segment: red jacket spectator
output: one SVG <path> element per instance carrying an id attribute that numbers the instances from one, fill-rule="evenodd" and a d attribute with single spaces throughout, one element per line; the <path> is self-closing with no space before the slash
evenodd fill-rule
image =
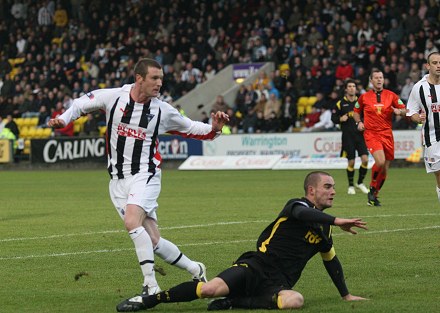
<path id="1" fill-rule="evenodd" d="M 348 78 L 353 78 L 354 76 L 354 71 L 352 66 L 348 62 L 346 59 L 342 59 L 341 64 L 340 62 L 336 68 L 335 75 L 335 76 L 337 79 L 341 79 L 343 81 Z"/>

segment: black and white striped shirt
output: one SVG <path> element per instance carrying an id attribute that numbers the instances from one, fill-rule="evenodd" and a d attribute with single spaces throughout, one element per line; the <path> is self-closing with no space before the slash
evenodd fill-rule
<path id="1" fill-rule="evenodd" d="M 108 169 L 110 176 L 114 179 L 121 179 L 139 173 L 149 173 L 153 175 L 159 170 L 162 159 L 158 150 L 158 136 L 165 133 L 176 134 L 184 137 L 205 140 L 212 140 L 220 134 L 214 132 L 211 125 L 195 121 L 183 116 L 171 105 L 153 97 L 149 103 L 136 103 L 130 96 L 130 91 L 133 85 L 128 84 L 119 88 L 101 89 L 90 92 L 74 100 L 71 107 L 59 117 L 67 123 L 71 122 L 84 114 L 99 110 L 105 110 L 107 127 L 106 137 L 108 161 Z"/>
<path id="2" fill-rule="evenodd" d="M 407 105 L 408 113 L 405 115 L 410 116 L 417 114 L 422 110 L 426 113 L 426 120 L 423 125 L 422 129 L 423 143 L 427 148 L 434 143 L 440 141 L 440 85 L 434 85 L 429 83 L 427 79 L 429 75 L 425 75 L 422 79 L 413 86 Z"/>

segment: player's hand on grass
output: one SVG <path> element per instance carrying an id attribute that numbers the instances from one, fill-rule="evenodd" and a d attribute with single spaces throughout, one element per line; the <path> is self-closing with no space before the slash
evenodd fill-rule
<path id="1" fill-rule="evenodd" d="M 361 296 L 356 296 L 349 294 L 341 298 L 346 301 L 357 301 L 368 300 L 367 298 L 359 297 Z"/>
<path id="2" fill-rule="evenodd" d="M 58 128 L 64 128 L 66 126 L 64 121 L 63 120 L 58 118 L 53 118 L 55 119 L 50 119 L 47 124 L 49 127 Z"/>
<path id="3" fill-rule="evenodd" d="M 359 218 L 352 219 L 336 218 L 335 219 L 334 225 L 338 226 L 343 230 L 349 232 L 353 234 L 357 234 L 357 231 L 354 230 L 353 227 L 358 227 L 367 230 L 369 229 L 366 226 L 367 223 L 363 221 Z"/>

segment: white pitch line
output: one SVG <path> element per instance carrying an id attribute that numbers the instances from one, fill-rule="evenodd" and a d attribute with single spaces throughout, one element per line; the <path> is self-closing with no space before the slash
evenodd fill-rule
<path id="1" fill-rule="evenodd" d="M 107 230 L 109 231 L 87 232 L 68 234 L 62 234 L 46 236 L 29 237 L 25 237 L 11 238 L 0 239 L 0 244 L 1 242 L 22 241 L 32 240 L 47 239 L 53 239 L 69 237 L 82 236 L 105 234 L 118 233 L 127 232 L 124 230 Z M 192 228 L 197 228 L 217 226 L 232 225 L 242 224 L 259 223 L 268 223 L 272 221 L 268 220 L 257 220 L 255 221 L 239 221 L 223 222 L 203 224 L 187 225 L 180 226 L 162 227 L 158 227 L 162 230 L 187 229 Z M 380 218 L 399 217 L 422 216 L 439 216 L 440 213 L 416 213 L 412 214 L 405 214 L 383 215 L 361 216 L 356 217 L 363 218 Z"/>
<path id="2" fill-rule="evenodd" d="M 83 255 L 87 254 L 108 253 L 113 253 L 129 251 L 135 250 L 132 248 L 126 248 L 124 249 L 110 249 L 87 251 L 72 252 L 60 253 L 56 253 L 40 255 L 15 256 L 9 257 L 0 257 L 0 261 L 7 260 L 18 260 L 38 258 L 44 258 L 55 257 Z M 406 228 L 390 230 L 368 231 L 362 232 L 358 234 L 362 235 L 371 235 L 385 233 L 389 233 L 407 231 L 413 231 L 437 229 L 440 229 L 440 225 L 435 225 L 431 226 L 417 228 Z M 249 239 L 245 240 L 223 241 L 206 242 L 202 243 L 193 243 L 177 245 L 180 247 L 196 246 L 207 245 L 230 244 L 242 243 L 249 242 L 255 242 L 255 239 Z M 345 233 L 339 233 L 337 234 L 333 234 L 333 236 L 337 236 L 346 235 Z"/>
<path id="3" fill-rule="evenodd" d="M 107 230 L 109 231 L 90 232 L 67 234 L 62 234 L 46 236 L 29 237 L 9 238 L 4 239 L 0 239 L 0 243 L 2 242 L 19 241 L 33 240 L 46 239 L 52 239 L 68 237 L 93 235 L 126 232 L 125 230 Z M 201 224 L 181 226 L 163 227 L 158 227 L 162 230 L 187 229 L 185 228 L 197 228 L 217 226 L 232 225 L 240 224 L 259 223 L 268 223 L 270 220 L 259 220 L 255 221 L 244 221 L 222 222 L 206 224 Z"/>

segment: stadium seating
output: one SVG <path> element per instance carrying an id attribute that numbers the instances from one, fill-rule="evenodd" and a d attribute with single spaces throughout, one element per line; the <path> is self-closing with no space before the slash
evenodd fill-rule
<path id="1" fill-rule="evenodd" d="M 29 131 L 29 127 L 27 126 L 22 126 L 19 128 L 20 134 L 19 133 L 20 137 L 21 138 L 27 138 L 28 136 Z"/>
<path id="2" fill-rule="evenodd" d="M 24 142 L 24 148 L 22 153 L 28 155 L 30 154 L 31 146 L 31 141 L 30 139 L 26 139 Z"/>
<path id="3" fill-rule="evenodd" d="M 105 136 L 106 130 L 107 127 L 105 126 L 100 126 L 99 129 L 99 134 L 101 137 Z"/>
<path id="4" fill-rule="evenodd" d="M 42 139 L 44 134 L 44 129 L 42 128 L 36 128 L 35 134 L 33 138 L 38 139 Z"/>
<path id="5" fill-rule="evenodd" d="M 316 103 L 317 99 L 317 97 L 315 96 L 311 96 L 309 97 L 308 97 L 307 101 L 306 110 L 306 114 L 310 113 L 312 112 L 312 108 L 315 103 Z"/>
<path id="6" fill-rule="evenodd" d="M 32 127 L 36 127 L 38 124 L 38 117 L 27 117 L 23 118 L 20 118 L 23 120 L 20 122 L 22 125 L 23 126 Z"/>
<path id="7" fill-rule="evenodd" d="M 78 134 L 83 131 L 84 127 L 84 124 L 87 120 L 87 116 L 82 116 L 80 117 L 74 121 L 74 134 Z"/>
<path id="8" fill-rule="evenodd" d="M 50 128 L 43 128 L 43 137 L 42 137 L 43 139 L 48 138 L 52 136 L 52 129 Z"/>
<path id="9" fill-rule="evenodd" d="M 16 123 L 19 128 L 20 129 L 23 125 L 24 121 L 23 118 L 14 118 L 15 123 Z"/>
<path id="10" fill-rule="evenodd" d="M 316 96 L 312 96 L 308 97 L 304 96 L 298 99 L 297 108 L 297 114 L 298 118 L 306 114 L 311 113 L 313 105 L 316 103 L 317 99 L 317 97 Z"/>
<path id="11" fill-rule="evenodd" d="M 308 97 L 303 97 L 305 96 L 298 98 L 297 107 L 297 115 L 299 118 L 305 114 L 306 112 L 306 108 L 308 101 Z"/>
<path id="12" fill-rule="evenodd" d="M 24 138 L 35 138 L 37 133 L 37 128 L 35 127 L 29 127 L 28 130 L 27 136 Z"/>

